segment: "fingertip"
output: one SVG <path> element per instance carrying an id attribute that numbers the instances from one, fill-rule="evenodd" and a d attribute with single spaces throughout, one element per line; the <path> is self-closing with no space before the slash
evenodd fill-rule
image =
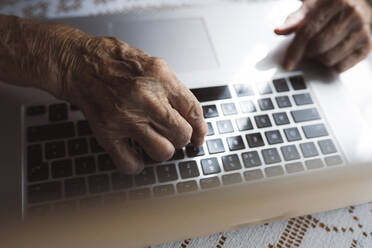
<path id="1" fill-rule="evenodd" d="M 292 28 L 281 27 L 276 28 L 274 29 L 274 33 L 278 35 L 288 35 L 294 32 L 295 30 L 294 28 L 290 29 Z"/>
<path id="2" fill-rule="evenodd" d="M 192 139 L 192 142 L 194 146 L 199 147 L 203 145 L 204 141 L 204 136 L 198 136 L 200 137 L 196 137 Z"/>

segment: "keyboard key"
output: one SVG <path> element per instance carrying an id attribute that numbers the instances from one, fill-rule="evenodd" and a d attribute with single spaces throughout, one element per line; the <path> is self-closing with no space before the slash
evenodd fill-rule
<path id="1" fill-rule="evenodd" d="M 169 161 L 180 160 L 184 158 L 185 157 L 184 153 L 182 149 L 175 149 L 175 151 L 171 159 L 167 160 Z"/>
<path id="2" fill-rule="evenodd" d="M 39 163 L 43 161 L 42 147 L 40 144 L 37 144 L 33 145 L 29 145 L 27 148 L 27 163 L 30 164 L 35 163 Z"/>
<path id="3" fill-rule="evenodd" d="M 191 89 L 191 91 L 195 96 L 198 100 L 200 102 L 210 101 L 227 99 L 232 98 L 230 91 L 228 86 L 217 86 L 215 87 L 210 87 L 194 89 Z"/>
<path id="4" fill-rule="evenodd" d="M 66 159 L 62 160 L 52 161 L 51 166 L 52 177 L 54 178 L 58 178 L 69 177 L 73 175 L 72 160 L 70 159 Z"/>
<path id="5" fill-rule="evenodd" d="M 46 159 L 52 159 L 61 158 L 65 156 L 66 156 L 65 144 L 64 141 L 57 141 L 59 142 L 54 142 L 46 143 L 45 146 L 45 155 Z"/>
<path id="6" fill-rule="evenodd" d="M 306 89 L 306 86 L 304 80 L 302 76 L 292 76 L 294 77 L 290 77 L 289 80 L 290 81 L 292 86 L 294 90 L 299 90 Z"/>
<path id="7" fill-rule="evenodd" d="M 275 131 L 271 131 L 265 132 L 265 135 L 269 144 L 276 144 L 283 143 L 283 140 L 281 135 L 279 131 L 277 130 L 273 130 Z"/>
<path id="8" fill-rule="evenodd" d="M 296 104 L 297 105 L 299 106 L 304 105 L 313 104 L 313 101 L 310 95 L 311 94 L 305 93 L 303 94 L 301 94 L 293 95 L 294 100 Z"/>
<path id="9" fill-rule="evenodd" d="M 272 164 L 281 162 L 281 159 L 278 152 L 276 148 L 271 148 L 269 149 L 265 149 L 261 151 L 262 153 L 263 158 L 266 164 Z"/>
<path id="10" fill-rule="evenodd" d="M 200 180 L 200 185 L 202 189 L 207 189 L 214 188 L 220 186 L 220 182 L 218 177 L 212 177 L 208 178 L 205 178 Z"/>
<path id="11" fill-rule="evenodd" d="M 144 189 L 139 189 L 133 190 L 129 192 L 129 196 L 131 200 L 143 200 L 147 199 L 151 197 L 151 192 L 149 188 L 142 188 Z"/>
<path id="12" fill-rule="evenodd" d="M 118 171 L 115 172 L 114 171 L 111 175 L 112 186 L 114 190 L 118 190 L 127 189 L 133 186 L 133 177 L 128 175 L 126 175 Z"/>
<path id="13" fill-rule="evenodd" d="M 77 127 L 78 135 L 81 136 L 88 136 L 92 135 L 92 131 L 88 122 L 89 121 L 83 120 L 77 122 Z"/>
<path id="14" fill-rule="evenodd" d="M 262 165 L 262 164 L 261 160 L 257 151 L 253 151 L 251 152 L 247 152 L 242 154 L 242 158 L 245 166 L 245 168 L 249 168 L 258 166 Z"/>
<path id="15" fill-rule="evenodd" d="M 37 116 L 42 115 L 46 113 L 46 107 L 44 105 L 41 105 L 37 106 L 31 106 L 26 109 L 26 115 L 29 116 Z"/>
<path id="16" fill-rule="evenodd" d="M 27 164 L 27 178 L 29 182 L 35 182 L 44 180 L 48 179 L 49 175 L 49 170 L 48 163 L 42 162 L 32 162 Z"/>
<path id="17" fill-rule="evenodd" d="M 251 134 L 247 134 L 246 137 L 249 147 L 252 148 L 263 146 L 264 146 L 264 142 L 261 134 L 259 133 L 255 133 Z"/>
<path id="18" fill-rule="evenodd" d="M 257 87 L 259 92 L 261 95 L 272 94 L 273 92 L 269 83 L 265 82 L 259 82 L 261 83 L 257 83 Z"/>
<path id="19" fill-rule="evenodd" d="M 305 170 L 304 169 L 304 168 L 302 163 L 300 162 L 296 162 L 294 163 L 290 163 L 285 165 L 285 166 L 287 173 L 297 173 Z"/>
<path id="20" fill-rule="evenodd" d="M 282 78 L 281 79 L 277 79 L 273 80 L 273 83 L 275 88 L 277 92 L 284 92 L 289 91 L 289 88 L 287 84 L 286 79 Z"/>
<path id="21" fill-rule="evenodd" d="M 329 135 L 327 130 L 324 124 L 313 124 L 315 125 L 303 126 L 302 128 L 307 139 L 308 138 L 315 138 L 319 137 L 328 136 Z"/>
<path id="22" fill-rule="evenodd" d="M 251 96 L 255 95 L 253 90 L 249 85 L 245 84 L 235 84 L 234 86 L 236 93 L 238 97 Z"/>
<path id="23" fill-rule="evenodd" d="M 240 102 L 241 111 L 244 113 L 249 113 L 256 112 L 257 110 L 253 102 L 254 101 L 242 101 L 244 102 Z"/>
<path id="24" fill-rule="evenodd" d="M 328 140 L 324 140 L 318 141 L 318 144 L 322 153 L 323 154 L 325 155 L 335 153 L 337 152 L 337 150 L 332 140 L 330 139 L 326 139 Z"/>
<path id="25" fill-rule="evenodd" d="M 242 182 L 242 179 L 240 173 L 235 173 L 231 174 L 227 174 L 222 176 L 222 181 L 224 185 L 228 185 L 237 184 Z"/>
<path id="26" fill-rule="evenodd" d="M 82 155 L 88 153 L 88 143 L 86 139 L 84 138 L 78 138 L 80 139 L 69 140 L 67 144 L 68 148 L 68 154 L 71 156 Z"/>
<path id="27" fill-rule="evenodd" d="M 96 168 L 95 161 L 93 156 L 90 156 L 86 157 L 80 157 L 75 159 L 75 172 L 77 175 L 90 174 L 96 172 Z"/>
<path id="28" fill-rule="evenodd" d="M 317 169 L 324 167 L 324 165 L 321 159 L 313 159 L 305 161 L 305 166 L 306 166 L 308 170 Z"/>
<path id="29" fill-rule="evenodd" d="M 247 117 L 243 118 L 236 119 L 236 123 L 238 127 L 239 131 L 244 131 L 253 129 L 253 126 L 250 119 Z"/>
<path id="30" fill-rule="evenodd" d="M 292 105 L 290 101 L 288 96 L 279 96 L 275 98 L 277 103 L 279 107 L 280 108 L 284 108 L 291 107 Z"/>
<path id="31" fill-rule="evenodd" d="M 307 109 L 292 111 L 291 112 L 293 118 L 296 123 L 309 121 L 316 120 L 320 120 L 321 118 L 316 108 L 310 108 L 312 109 Z"/>
<path id="32" fill-rule="evenodd" d="M 254 117 L 256 124 L 258 128 L 262 128 L 271 127 L 272 125 L 270 119 L 268 115 L 259 115 Z"/>
<path id="33" fill-rule="evenodd" d="M 63 103 L 59 103 L 61 104 L 54 104 L 49 106 L 49 120 L 52 122 L 56 121 L 60 121 L 67 120 L 68 118 L 68 111 L 67 104 Z"/>
<path id="34" fill-rule="evenodd" d="M 29 186 L 27 191 L 28 203 L 32 204 L 35 203 L 39 203 L 48 201 L 52 201 L 61 199 L 62 195 L 62 193 L 61 182 L 55 181 L 57 182 L 52 182 L 37 184 Z"/>
<path id="35" fill-rule="evenodd" d="M 209 158 L 207 159 L 202 159 L 201 162 L 203 173 L 204 175 L 208 175 L 220 173 L 221 171 L 217 158 Z"/>
<path id="36" fill-rule="evenodd" d="M 255 169 L 257 170 L 252 170 L 244 172 L 244 174 L 245 180 L 249 182 L 250 181 L 258 180 L 264 178 L 264 176 L 261 170 L 259 169 Z"/>
<path id="37" fill-rule="evenodd" d="M 297 128 L 287 128 L 289 129 L 284 129 L 284 131 L 288 141 L 290 142 L 292 141 L 296 141 L 301 140 L 301 136 Z"/>
<path id="38" fill-rule="evenodd" d="M 217 110 L 216 105 L 208 105 L 206 106 L 202 106 L 203 110 L 204 118 L 209 118 L 218 117 L 219 115 Z"/>
<path id="39" fill-rule="evenodd" d="M 137 186 L 140 186 L 154 184 L 156 180 L 155 181 L 155 176 L 154 172 L 153 167 L 147 167 L 139 174 L 135 176 L 135 181 Z"/>
<path id="40" fill-rule="evenodd" d="M 229 137 L 228 136 L 227 141 L 230 151 L 241 150 L 241 149 L 245 149 L 245 145 L 244 144 L 241 136 L 235 136 L 233 137 Z"/>
<path id="41" fill-rule="evenodd" d="M 285 161 L 289 161 L 293 160 L 300 159 L 300 155 L 295 145 L 288 145 L 290 146 L 285 146 L 281 147 L 281 151 Z"/>
<path id="42" fill-rule="evenodd" d="M 208 149 L 209 153 L 212 154 L 220 153 L 225 152 L 224 146 L 222 140 L 220 139 L 214 139 L 212 140 L 207 140 L 206 142 Z"/>
<path id="43" fill-rule="evenodd" d="M 107 171 L 114 170 L 116 169 L 116 165 L 115 167 L 114 163 L 111 158 L 108 154 L 101 154 L 97 156 L 98 166 L 99 171 Z"/>
<path id="44" fill-rule="evenodd" d="M 35 142 L 51 140 L 59 139 L 70 138 L 75 136 L 75 132 L 73 123 L 71 122 L 67 122 L 69 123 L 64 123 L 48 125 L 38 126 L 29 127 L 27 130 L 27 138 L 29 142 Z"/>
<path id="45" fill-rule="evenodd" d="M 260 99 L 258 100 L 258 104 L 261 110 L 263 111 L 267 110 L 271 110 L 274 109 L 274 106 L 272 101 L 271 98 L 263 98 L 265 99 Z"/>
<path id="46" fill-rule="evenodd" d="M 274 113 L 273 116 L 274 120 L 277 126 L 278 125 L 285 125 L 290 123 L 287 115 L 285 112 L 282 112 L 278 113 Z"/>
<path id="47" fill-rule="evenodd" d="M 153 193 L 155 197 L 160 197 L 169 196 L 175 194 L 174 186 L 171 184 L 167 184 L 169 185 L 163 185 L 154 187 L 153 189 Z"/>
<path id="48" fill-rule="evenodd" d="M 222 157 L 223 166 L 225 171 L 229 171 L 238 170 L 242 168 L 240 161 L 238 157 L 238 155 L 234 154 L 233 155 L 229 155 L 225 156 Z"/>
<path id="49" fill-rule="evenodd" d="M 207 124 L 208 126 L 208 130 L 206 136 L 211 136 L 215 134 L 212 124 L 213 123 L 208 122 Z"/>
<path id="50" fill-rule="evenodd" d="M 85 178 L 81 178 L 83 177 L 79 178 L 68 179 L 64 181 L 65 191 L 65 196 L 68 197 L 72 197 L 81 196 L 86 194 L 86 187 Z"/>
<path id="51" fill-rule="evenodd" d="M 183 162 L 179 163 L 179 171 L 182 179 L 197 177 L 200 175 L 198 167 L 196 162 L 194 161 L 185 161 L 187 162 Z"/>
<path id="52" fill-rule="evenodd" d="M 234 130 L 232 124 L 230 120 L 223 120 L 221 121 L 217 121 L 217 126 L 220 134 L 222 134 L 234 132 Z"/>
<path id="53" fill-rule="evenodd" d="M 96 139 L 92 137 L 90 140 L 90 145 L 92 153 L 97 153 L 104 152 L 104 150 L 98 143 Z"/>
<path id="54" fill-rule="evenodd" d="M 328 166 L 332 166 L 342 164 L 343 162 L 342 158 L 338 155 L 334 155 L 334 156 L 327 157 L 325 158 L 325 162 L 327 165 Z"/>
<path id="55" fill-rule="evenodd" d="M 177 184 L 177 192 L 181 193 L 185 193 L 195 191 L 197 191 L 198 187 L 196 181 L 185 181 L 187 182 L 182 182 Z"/>
<path id="56" fill-rule="evenodd" d="M 265 168 L 265 173 L 267 177 L 272 177 L 284 175 L 284 171 L 282 167 L 283 166 L 272 166 L 274 167 L 269 167 Z"/>
<path id="57" fill-rule="evenodd" d="M 157 174 L 159 182 L 168 182 L 173 181 L 178 179 L 178 177 L 176 169 L 175 164 L 169 164 L 165 165 L 157 166 L 156 169 Z"/>
<path id="58" fill-rule="evenodd" d="M 109 185 L 109 178 L 107 174 L 103 174 L 101 175 L 96 175 L 90 176 L 88 177 L 88 181 L 89 189 L 90 193 L 94 193 L 92 194 L 99 193 L 108 192 L 110 188 Z"/>
<path id="59" fill-rule="evenodd" d="M 196 147 L 192 144 L 188 144 L 186 147 L 186 153 L 188 157 L 192 157 L 203 156 L 205 154 L 204 150 L 202 146 L 200 147 Z"/>
<path id="60" fill-rule="evenodd" d="M 302 151 L 304 157 L 311 157 L 318 156 L 319 154 L 316 148 L 314 143 L 312 142 L 307 142 L 309 143 L 304 143 L 300 144 L 300 147 Z"/>
<path id="61" fill-rule="evenodd" d="M 221 104 L 221 107 L 224 115 L 226 116 L 230 115 L 234 115 L 237 114 L 237 110 L 235 104 L 233 103 L 224 103 L 226 104 Z"/>

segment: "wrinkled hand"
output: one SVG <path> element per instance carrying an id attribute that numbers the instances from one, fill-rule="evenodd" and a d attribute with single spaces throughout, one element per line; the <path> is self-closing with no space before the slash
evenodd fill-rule
<path id="1" fill-rule="evenodd" d="M 297 11 L 291 14 L 287 19 L 282 27 L 275 29 L 275 32 L 280 35 L 287 35 L 295 32 L 296 34 L 294 39 L 288 48 L 284 61 L 284 67 L 289 70 L 293 69 L 302 59 L 307 58 L 315 59 L 325 66 L 334 69 L 340 73 L 350 68 L 366 57 L 372 48 L 371 33 L 371 8 L 365 0 L 304 0 L 302 7 Z"/>
<path id="2" fill-rule="evenodd" d="M 71 58 L 72 65 L 65 75 L 67 84 L 64 91 L 70 101 L 76 104 L 81 108 L 89 122 L 95 136 L 100 144 L 111 156 L 115 164 L 125 172 L 131 174 L 140 172 L 143 168 L 141 153 L 131 143 L 131 139 L 138 143 L 150 157 L 158 161 L 165 161 L 172 157 L 175 148 L 181 148 L 191 140 L 196 146 L 200 146 L 204 141 L 204 137 L 207 131 L 207 126 L 203 118 L 202 109 L 196 98 L 177 78 L 175 74 L 167 64 L 161 59 L 149 56 L 142 51 L 114 38 L 93 38 L 85 42 L 80 50 L 80 54 L 75 59 Z"/>

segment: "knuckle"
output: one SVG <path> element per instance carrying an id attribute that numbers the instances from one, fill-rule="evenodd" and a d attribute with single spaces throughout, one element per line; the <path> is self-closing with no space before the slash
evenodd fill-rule
<path id="1" fill-rule="evenodd" d="M 198 120 L 202 118 L 203 118 L 203 110 L 200 104 L 200 103 L 195 100 L 194 104 L 191 104 L 190 107 L 188 114 L 188 116 L 194 120 Z"/>
<path id="2" fill-rule="evenodd" d="M 163 73 L 168 71 L 169 69 L 169 67 L 167 63 L 164 59 L 157 57 L 151 57 L 150 62 L 150 70 L 155 73 Z"/>
<path id="3" fill-rule="evenodd" d="M 177 147 L 178 148 L 185 146 L 190 140 L 192 135 L 192 130 L 191 126 L 187 125 L 188 126 L 183 127 L 181 131 L 180 132 L 177 137 L 178 137 L 177 144 L 175 144 Z"/>

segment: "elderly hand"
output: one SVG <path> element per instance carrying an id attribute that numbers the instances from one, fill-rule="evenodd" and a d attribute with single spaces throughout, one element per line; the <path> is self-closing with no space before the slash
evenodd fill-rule
<path id="1" fill-rule="evenodd" d="M 296 32 L 295 37 L 288 49 L 284 61 L 284 67 L 289 70 L 293 69 L 302 59 L 307 58 L 315 59 L 325 66 L 334 69 L 340 73 L 350 68 L 366 57 L 372 48 L 371 33 L 371 8 L 365 0 L 304 0 L 301 8 L 289 16 L 282 27 L 275 29 L 275 32 L 280 35 L 287 35 Z"/>
<path id="2" fill-rule="evenodd" d="M 202 145 L 207 131 L 207 126 L 203 118 L 202 108 L 195 97 L 177 78 L 175 74 L 165 61 L 148 55 L 144 52 L 114 38 L 100 38 L 92 37 L 84 42 L 79 50 L 79 54 L 67 53 L 68 62 L 72 64 L 69 69 L 63 73 L 63 77 L 67 83 L 63 90 L 67 99 L 80 107 L 89 121 L 94 134 L 100 144 L 111 156 L 117 166 L 127 173 L 131 174 L 140 172 L 143 168 L 143 164 L 140 152 L 130 144 L 132 140 L 139 144 L 150 157 L 158 161 L 164 161 L 171 158 L 176 148 L 181 148 L 191 140 L 196 146 Z"/>
<path id="3" fill-rule="evenodd" d="M 0 14 L 0 33 L 2 38 L 0 42 L 0 80 L 16 85 L 40 88 L 49 92 L 61 99 L 66 100 L 80 107 L 88 121 L 99 143 L 111 156 L 115 164 L 125 172 L 131 174 L 140 172 L 143 168 L 142 154 L 133 143 L 139 144 L 153 160 L 164 161 L 172 157 L 175 148 L 181 148 L 190 141 L 197 146 L 202 145 L 207 131 L 207 126 L 204 120 L 201 106 L 195 97 L 178 79 L 170 67 L 161 59 L 150 56 L 144 52 L 114 38 L 91 36 L 73 28 L 64 25 L 47 23 L 19 18 Z"/>

